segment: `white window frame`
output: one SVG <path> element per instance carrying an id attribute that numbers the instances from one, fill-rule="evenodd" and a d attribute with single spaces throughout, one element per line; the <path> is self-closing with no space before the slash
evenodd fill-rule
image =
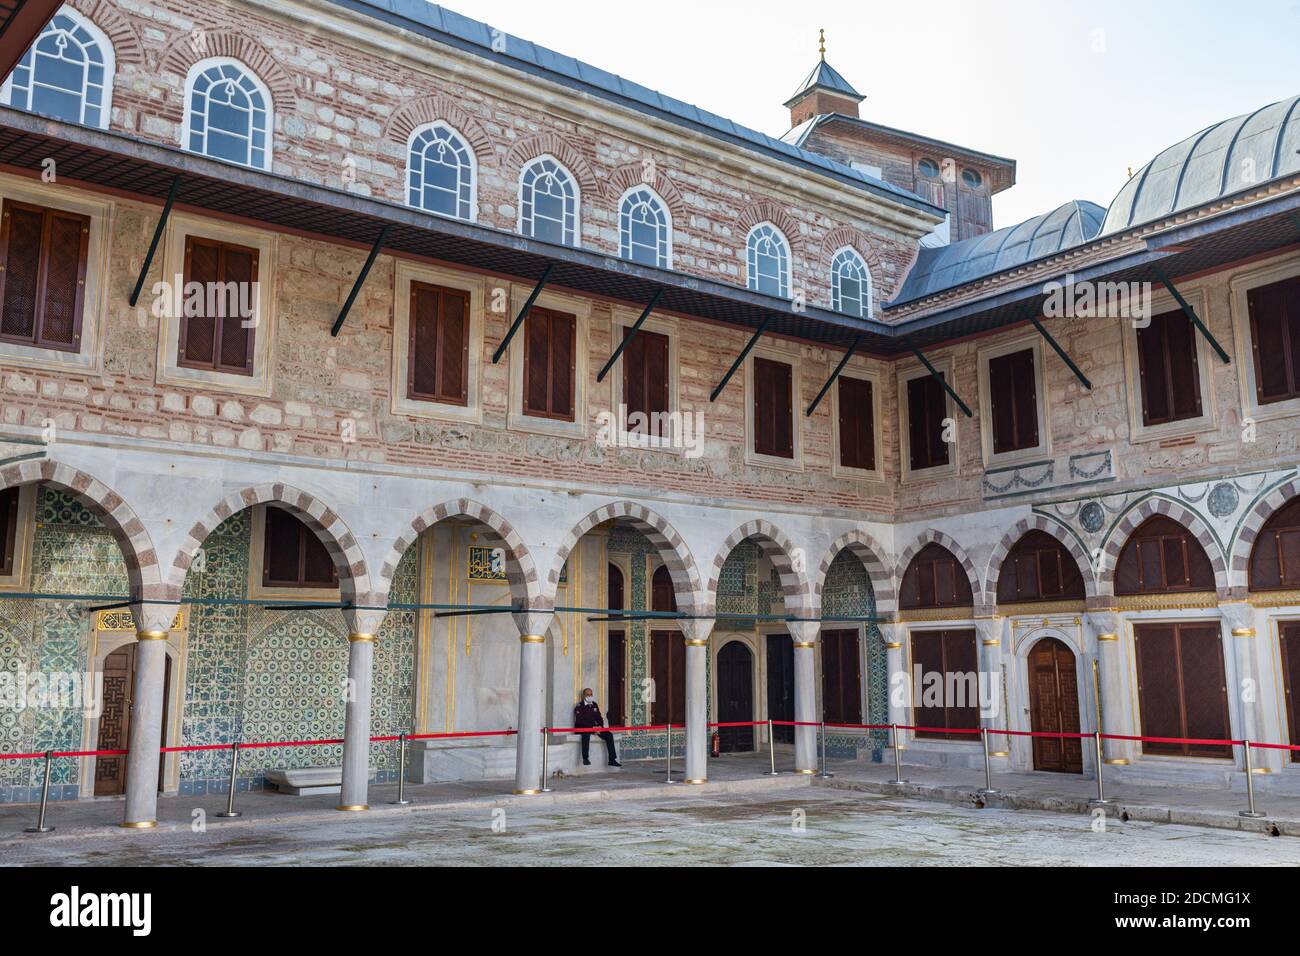
<path id="1" fill-rule="evenodd" d="M 161 278 L 150 291 L 160 323 L 156 383 L 191 388 L 218 388 L 224 391 L 265 397 L 270 395 L 276 321 L 276 304 L 278 235 L 265 230 L 173 212 L 170 217 L 164 242 Z M 176 288 L 183 289 L 186 238 L 191 235 L 252 248 L 258 250 L 258 292 L 256 326 L 254 336 L 254 364 L 252 374 L 185 367 L 178 363 L 179 335 L 182 316 L 176 315 Z"/>
<path id="2" fill-rule="evenodd" d="M 746 280 L 747 289 L 761 293 L 759 286 L 759 275 L 757 267 L 757 249 L 754 243 L 760 232 L 769 231 L 780 247 L 781 255 L 777 257 L 784 267 L 783 272 L 779 279 L 780 288 L 775 297 L 787 299 L 791 297 L 792 277 L 792 259 L 791 246 L 788 238 L 774 223 L 765 220 L 753 226 L 746 235 L 745 246 Z"/>
<path id="3" fill-rule="evenodd" d="M 920 481 L 952 476 L 958 474 L 961 445 L 961 419 L 951 396 L 944 392 L 947 413 L 944 417 L 954 420 L 954 440 L 950 445 L 949 460 L 947 464 L 913 471 L 910 465 L 910 449 L 909 410 L 907 398 L 907 383 L 915 379 L 929 376 L 930 372 L 922 364 L 914 363 L 899 369 L 897 375 L 898 383 L 899 461 L 901 482 Z M 932 363 L 943 375 L 949 386 L 955 389 L 955 364 L 952 354 L 930 359 Z"/>
<path id="4" fill-rule="evenodd" d="M 1041 337 L 1035 334 L 1019 337 L 1000 343 L 979 348 L 977 354 L 979 381 L 978 386 L 982 461 L 987 466 L 1010 465 L 1040 459 L 1050 455 L 1052 450 L 1048 399 Z M 1033 354 L 1036 401 L 1038 444 L 1029 448 L 1000 453 L 994 452 L 989 364 L 992 359 L 1029 349 Z"/>
<path id="5" fill-rule="evenodd" d="M 192 107 L 194 87 L 200 75 L 211 69 L 228 65 L 237 68 L 251 80 L 264 99 L 266 120 L 265 139 L 262 165 L 251 162 L 245 163 L 231 163 L 247 168 L 271 170 L 273 161 L 274 119 L 274 103 L 269 90 L 262 78 L 247 64 L 235 58 L 222 56 L 204 59 L 193 65 L 187 74 L 184 90 L 184 111 L 180 134 L 182 150 L 221 162 L 232 162 L 206 152 L 207 141 L 206 116 L 203 137 L 205 150 L 191 150 L 190 143 L 191 125 L 194 119 Z M 250 155 L 253 149 L 251 138 L 254 131 L 250 117 Z"/>
<path id="6" fill-rule="evenodd" d="M 833 476 L 843 478 L 873 481 L 884 481 L 882 425 L 884 419 L 882 410 L 884 394 L 882 390 L 880 371 L 851 359 L 840 374 L 839 378 L 847 378 L 869 382 L 872 387 L 874 459 L 876 467 L 870 470 L 845 466 L 840 463 L 839 389 L 838 380 L 832 385 L 831 392 L 832 455 L 831 460 Z"/>
<path id="7" fill-rule="evenodd" d="M 635 193 L 642 192 L 648 193 L 650 197 L 657 206 L 664 219 L 662 227 L 664 231 L 663 241 L 664 253 L 663 262 L 659 262 L 657 251 L 655 268 L 671 269 L 673 264 L 673 233 L 674 225 L 671 211 L 661 195 L 649 185 L 638 184 L 628 188 L 621 196 L 618 203 L 619 252 L 620 257 L 628 261 L 634 261 L 630 254 L 630 229 L 625 227 L 626 205 L 628 201 Z"/>
<path id="8" fill-rule="evenodd" d="M 577 178 L 567 166 L 551 154 L 542 154 L 529 161 L 520 169 L 518 185 L 518 197 L 519 211 L 516 230 L 522 235 L 531 238 L 536 238 L 531 225 L 525 230 L 525 209 L 526 205 L 533 210 L 533 217 L 535 221 L 535 201 L 525 204 L 525 179 L 529 171 L 540 164 L 549 161 L 566 177 L 573 191 L 572 201 L 573 209 L 572 243 L 560 243 L 573 248 L 581 248 L 582 225 L 581 220 L 582 196 L 581 186 Z"/>
<path id="9" fill-rule="evenodd" d="M 480 424 L 482 420 L 480 389 L 484 335 L 485 280 L 481 277 L 452 271 L 398 258 L 395 268 L 394 291 L 394 319 L 391 386 L 391 410 L 394 415 Z M 408 397 L 408 361 L 410 349 L 410 306 L 411 286 L 414 281 L 464 291 L 469 294 L 468 356 L 466 382 L 466 405 L 460 405 Z"/>
<path id="10" fill-rule="evenodd" d="M 587 434 L 587 390 L 589 335 L 592 302 L 584 298 L 544 289 L 533 304 L 539 307 L 575 315 L 574 421 L 568 422 L 528 415 L 523 410 L 524 373 L 525 319 L 509 346 L 510 378 L 508 428 L 516 431 L 572 438 L 585 438 Z M 508 321 L 519 314 L 533 290 L 532 286 L 513 284 L 511 288 L 511 303 Z"/>
<path id="11" fill-rule="evenodd" d="M 626 447 L 661 450 L 680 454 L 684 450 L 680 443 L 675 443 L 672 436 L 665 437 L 628 432 L 621 410 L 624 403 L 623 380 L 623 357 L 621 353 L 608 374 L 611 382 L 612 409 L 615 421 L 615 434 L 620 447 Z M 668 389 L 669 415 L 681 414 L 680 397 L 680 368 L 678 344 L 678 324 L 676 319 L 655 313 L 641 325 L 641 330 L 665 335 L 668 340 Z M 622 306 L 614 306 L 612 310 L 611 333 L 611 348 L 617 348 L 622 339 L 623 331 L 633 326 L 640 313 Z M 694 435 L 698 440 L 703 436 Z"/>
<path id="12" fill-rule="evenodd" d="M 477 222 L 477 196 L 478 174 L 476 154 L 466 138 L 459 130 L 441 119 L 419 126 L 413 130 L 407 140 L 406 153 L 406 203 L 416 209 L 446 218 L 469 222 Z M 418 137 L 439 130 L 444 130 L 454 138 L 465 155 L 466 163 L 461 172 L 469 176 L 467 216 L 455 215 L 450 216 L 411 201 L 411 194 L 414 188 L 413 180 L 417 174 L 412 162 L 415 143 Z M 458 180 L 457 209 L 461 205 Z M 420 193 L 423 197 L 424 186 L 422 181 Z M 423 180 L 423 171 L 419 174 Z"/>
<path id="13" fill-rule="evenodd" d="M 1300 415 L 1300 397 L 1262 405 L 1257 400 L 1256 377 L 1248 302 L 1248 294 L 1252 289 L 1300 276 L 1300 256 L 1291 256 L 1233 274 L 1230 283 L 1230 300 L 1234 340 L 1234 359 L 1237 363 L 1241 405 L 1247 416 L 1257 421 L 1268 421 Z"/>
<path id="14" fill-rule="evenodd" d="M 753 348 L 744 363 L 745 389 L 745 461 L 749 464 L 796 472 L 804 472 L 802 432 L 803 415 L 802 396 L 801 356 L 797 346 L 786 348 L 774 345 L 760 345 Z M 755 451 L 754 404 L 754 391 L 755 385 L 753 361 L 756 356 L 789 365 L 792 369 L 791 384 L 792 446 L 793 457 L 789 459 L 761 454 Z"/>
<path id="15" fill-rule="evenodd" d="M 851 246 L 843 246 L 835 251 L 831 259 L 830 281 L 831 293 L 831 307 L 832 311 L 855 318 L 870 319 L 874 317 L 874 278 L 864 256 Z M 864 314 L 845 311 L 842 307 L 842 299 L 840 291 L 840 275 L 837 264 L 844 254 L 850 255 L 862 268 L 865 278 L 865 295 L 866 309 Z"/>
<path id="16" fill-rule="evenodd" d="M 1198 329 L 1192 329 L 1196 345 L 1202 414 L 1193 418 L 1146 427 L 1142 421 L 1142 395 L 1136 332 L 1133 319 L 1124 316 L 1118 320 L 1121 324 L 1130 430 L 1130 441 L 1135 444 L 1212 432 L 1216 426 L 1213 363 L 1220 362 Z M 1207 326 L 1212 323 L 1204 288 L 1180 289 L 1180 293 Z M 1180 309 L 1179 303 L 1166 291 L 1152 294 L 1149 315 L 1154 316 Z"/>
<path id="17" fill-rule="evenodd" d="M 23 53 L 23 59 L 32 51 L 35 45 L 53 26 L 53 20 L 60 16 L 66 17 L 90 35 L 91 41 L 98 46 L 103 62 L 104 77 L 101 90 L 100 121 L 91 128 L 108 129 L 111 121 L 112 96 L 116 70 L 114 46 L 108 36 L 92 21 L 67 3 L 59 8 L 55 15 L 42 31 L 40 35 Z M 12 106 L 13 84 L 12 71 L 0 87 L 0 103 Z M 85 85 L 82 87 L 82 117 L 79 122 L 83 125 L 92 125 L 85 123 Z M 29 113 L 31 91 L 28 87 Z"/>
<path id="18" fill-rule="evenodd" d="M 104 335 L 107 324 L 110 240 L 116 205 L 65 185 L 57 185 L 6 175 L 0 175 L 0 200 L 9 199 L 66 211 L 90 217 L 90 229 L 79 350 L 75 352 L 0 341 L 0 364 L 56 371 L 97 371 L 102 368 Z"/>

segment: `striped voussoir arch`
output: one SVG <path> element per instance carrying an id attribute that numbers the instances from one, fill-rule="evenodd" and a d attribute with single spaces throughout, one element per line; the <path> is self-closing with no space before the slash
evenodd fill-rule
<path id="1" fill-rule="evenodd" d="M 1199 515 L 1175 500 L 1161 496 L 1153 496 L 1145 499 L 1130 508 L 1112 528 L 1103 547 L 1104 558 L 1099 577 L 1099 595 L 1106 597 L 1114 597 L 1114 575 L 1120 554 L 1132 533 L 1148 519 L 1159 516 L 1167 517 L 1181 524 L 1190 531 L 1203 548 L 1213 568 L 1217 589 L 1226 590 L 1228 586 L 1228 569 L 1222 550 L 1209 528 Z"/>
<path id="2" fill-rule="evenodd" d="M 31 484 L 48 484 L 69 493 L 95 515 L 110 532 L 120 547 L 127 570 L 131 599 L 145 601 L 163 599 L 166 591 L 157 554 L 148 532 L 134 510 L 122 497 L 98 479 L 72 466 L 46 458 L 33 458 L 0 466 L 0 488 L 6 489 Z"/>
<path id="3" fill-rule="evenodd" d="M 742 524 L 729 535 L 713 560 L 708 583 L 708 593 L 715 604 L 718 584 L 722 570 L 731 552 L 745 540 L 753 538 L 777 571 L 781 585 L 787 612 L 794 617 L 806 618 L 814 616 L 818 603 L 819 594 L 814 594 L 805 575 L 800 568 L 806 567 L 806 558 L 801 550 L 795 547 L 787 535 L 765 519 L 755 519 Z"/>
<path id="4" fill-rule="evenodd" d="M 490 546 L 502 548 L 505 554 L 506 577 L 511 593 L 512 607 L 518 610 L 546 610 L 553 606 L 553 600 L 545 599 L 540 591 L 538 572 L 531 552 L 511 523 L 491 508 L 471 499 L 462 498 L 439 504 L 421 512 L 393 545 L 383 563 L 376 582 L 376 591 L 386 597 L 402 556 L 424 531 L 449 518 L 463 518 L 476 521 L 488 530 L 484 538 Z"/>
<path id="5" fill-rule="evenodd" d="M 996 604 L 997 589 L 1002 567 L 1008 554 L 1026 533 L 1037 530 L 1050 535 L 1066 548 L 1076 562 L 1085 586 L 1085 596 L 1092 597 L 1097 595 L 1096 578 L 1090 557 L 1081 544 L 1060 524 L 1042 515 L 1034 514 L 1029 518 L 1021 520 L 1001 539 L 990 557 L 985 577 L 984 605 L 991 606 Z"/>
<path id="6" fill-rule="evenodd" d="M 1249 583 L 1249 565 L 1252 552 L 1259 533 L 1272 516 L 1300 494 L 1300 477 L 1296 477 L 1282 484 L 1263 495 L 1250 509 L 1240 527 L 1234 544 L 1231 549 L 1231 562 L 1229 572 L 1229 585 L 1233 588 L 1247 588 Z"/>
<path id="7" fill-rule="evenodd" d="M 932 543 L 939 544 L 948 550 L 958 561 L 966 571 L 973 596 L 982 594 L 983 591 L 976 568 L 964 549 L 955 540 L 945 533 L 934 529 L 926 529 L 905 549 L 899 557 L 895 570 L 896 580 L 901 583 L 912 560 L 923 548 Z"/>
<path id="8" fill-rule="evenodd" d="M 700 574 L 694 558 L 684 540 L 664 517 L 643 505 L 621 500 L 597 508 L 576 524 L 565 537 L 550 568 L 547 578 L 547 594 L 553 597 L 558 587 L 560 574 L 568 557 L 581 538 L 594 527 L 609 521 L 621 521 L 635 527 L 656 548 L 672 579 L 679 609 L 689 613 L 708 613 L 709 595 L 701 586 Z"/>
<path id="9" fill-rule="evenodd" d="M 185 578 L 204 541 L 219 525 L 230 517 L 255 505 L 274 503 L 284 506 L 312 529 L 330 554 L 338 571 L 341 598 L 359 605 L 376 604 L 364 554 L 351 531 L 335 511 L 317 497 L 286 484 L 275 482 L 246 487 L 227 495 L 193 526 L 175 558 L 167 580 L 168 597 L 172 600 L 180 599 Z"/>
<path id="10" fill-rule="evenodd" d="M 868 533 L 855 529 L 845 533 L 834 541 L 821 561 L 814 580 L 815 595 L 820 599 L 831 565 L 843 550 L 848 550 L 860 560 L 866 569 L 873 591 L 877 616 L 883 619 L 891 618 L 898 611 L 892 561 L 885 550 Z"/>

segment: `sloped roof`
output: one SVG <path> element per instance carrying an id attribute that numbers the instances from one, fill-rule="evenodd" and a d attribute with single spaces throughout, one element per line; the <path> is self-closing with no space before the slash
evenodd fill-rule
<path id="1" fill-rule="evenodd" d="M 1300 95 L 1212 125 L 1161 152 L 1128 181 L 1110 205 L 1101 234 L 1110 234 L 1188 210 L 1284 176 L 1300 174 Z"/>
<path id="2" fill-rule="evenodd" d="M 822 58 L 804 80 L 794 95 L 784 105 L 788 108 L 814 89 L 821 89 L 859 101 L 866 98 L 855 90 L 842 75 Z"/>
<path id="3" fill-rule="evenodd" d="M 1100 205 L 1076 199 L 1050 212 L 1018 224 L 945 246 L 920 249 L 918 259 L 890 307 L 919 299 L 1059 253 L 1063 250 L 1089 241 L 1098 234 L 1105 211 Z"/>

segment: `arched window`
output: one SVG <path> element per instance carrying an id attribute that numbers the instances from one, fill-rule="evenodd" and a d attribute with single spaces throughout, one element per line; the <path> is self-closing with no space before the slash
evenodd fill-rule
<path id="1" fill-rule="evenodd" d="M 779 230 L 769 222 L 757 224 L 749 233 L 746 240 L 747 256 L 747 285 L 752 290 L 785 298 L 789 297 L 790 251 L 788 242 Z"/>
<path id="2" fill-rule="evenodd" d="M 520 186 L 520 232 L 525 235 L 558 244 L 576 246 L 579 233 L 578 221 L 579 195 L 577 184 L 571 174 L 552 157 L 543 156 L 528 164 L 521 173 Z"/>
<path id="3" fill-rule="evenodd" d="M 262 169 L 271 169 L 272 104 L 269 91 L 247 67 L 231 58 L 204 60 L 192 68 L 187 79 L 183 145 L 191 151 L 222 160 Z"/>
<path id="4" fill-rule="evenodd" d="M 1254 590 L 1300 589 L 1300 497 L 1296 497 L 1280 509 L 1267 521 L 1256 539 L 1251 553 L 1249 579 L 1249 589 Z"/>
<path id="5" fill-rule="evenodd" d="M 966 570 L 948 549 L 937 543 L 929 543 L 911 561 L 904 575 L 899 595 L 900 609 L 913 609 L 949 607 L 973 607 L 973 596 Z"/>
<path id="6" fill-rule="evenodd" d="M 998 604 L 1085 599 L 1085 588 L 1083 579 L 1076 562 L 1070 552 L 1055 538 L 1041 530 L 1031 530 L 1021 537 L 1005 558 L 1000 571 L 997 590 Z"/>
<path id="7" fill-rule="evenodd" d="M 1146 521 L 1132 533 L 1120 553 L 1115 572 L 1115 593 L 1123 595 L 1145 593 L 1178 592 L 1215 590 L 1215 580 L 1212 566 L 1204 549 L 1188 529 L 1178 522 L 1164 516 L 1155 516 Z"/>
<path id="8" fill-rule="evenodd" d="M 622 198 L 619 212 L 620 234 L 620 256 L 631 261 L 662 268 L 671 268 L 671 218 L 663 202 L 649 187 L 641 186 L 629 190 Z"/>
<path id="9" fill-rule="evenodd" d="M 112 44 L 101 30 L 74 10 L 64 7 L 50 21 L 35 42 L 26 52 L 0 91 L 0 100 L 16 108 L 87 126 L 107 128 L 110 114 L 112 85 L 115 66 Z"/>
<path id="10" fill-rule="evenodd" d="M 408 142 L 408 202 L 412 206 L 447 217 L 470 221 L 475 220 L 475 158 L 462 137 L 446 123 L 437 122 L 415 129 Z"/>
<path id="11" fill-rule="evenodd" d="M 870 274 L 865 262 L 857 252 L 849 247 L 837 252 L 832 263 L 831 278 L 832 310 L 853 316 L 868 319 L 871 315 L 872 286 Z"/>

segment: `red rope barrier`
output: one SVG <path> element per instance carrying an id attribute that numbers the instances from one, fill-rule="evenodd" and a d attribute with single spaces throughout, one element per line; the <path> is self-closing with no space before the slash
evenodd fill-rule
<path id="1" fill-rule="evenodd" d="M 607 727 L 603 726 L 591 727 L 553 727 L 544 729 L 552 733 L 593 733 L 608 732 L 615 733 L 639 731 L 664 731 L 670 729 L 668 724 L 662 725 L 646 725 Z M 684 725 L 678 724 L 672 724 L 672 730 L 685 730 Z"/>

